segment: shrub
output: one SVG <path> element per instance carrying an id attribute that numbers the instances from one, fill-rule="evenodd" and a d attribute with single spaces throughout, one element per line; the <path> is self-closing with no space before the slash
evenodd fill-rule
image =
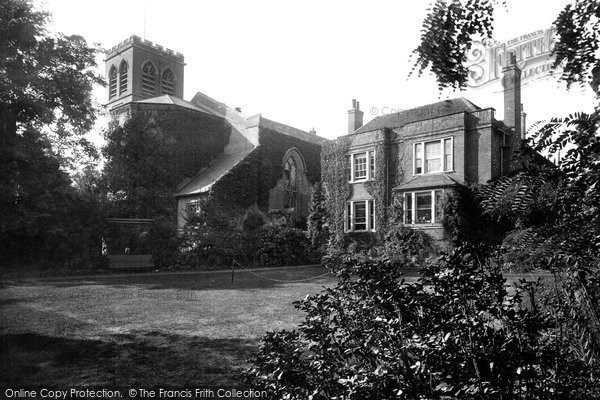
<path id="1" fill-rule="evenodd" d="M 257 253 L 257 257 L 261 265 L 273 266 L 292 265 L 298 265 L 313 262 L 315 261 L 314 253 L 311 252 L 311 248 L 309 240 L 305 233 L 299 229 L 282 227 L 272 224 L 265 227 L 261 234 Z"/>
<path id="2" fill-rule="evenodd" d="M 252 231 L 253 232 L 257 231 L 265 225 L 265 215 L 256 207 L 250 207 L 246 212 L 243 218 L 242 225 L 242 229 L 248 232 Z"/>
<path id="3" fill-rule="evenodd" d="M 149 245 L 152 253 L 153 264 L 159 268 L 169 267 L 176 262 L 177 254 L 177 246 L 178 242 L 177 237 L 177 232 L 173 222 L 166 218 L 159 218 L 153 222 L 150 231 Z"/>
<path id="4" fill-rule="evenodd" d="M 565 342 L 561 334 L 565 323 L 538 306 L 533 295 L 527 307 L 523 301 L 524 293 L 536 293 L 536 283 L 526 283 L 507 292 L 504 279 L 498 269 L 481 264 L 479 250 L 460 247 L 452 254 L 441 257 L 438 262 L 425 268 L 423 277 L 413 284 L 405 284 L 400 273 L 405 264 L 397 261 L 347 261 L 338 270 L 339 282 L 334 286 L 295 304 L 307 314 L 298 330 L 267 333 L 251 368 L 245 371 L 246 383 L 258 390 L 266 390 L 272 399 L 439 399 L 443 398 L 484 399 L 518 398 L 529 399 L 565 398 L 572 399 L 599 398 L 599 383 L 592 377 L 599 372 L 596 364 L 586 364 Z"/>
<path id="5" fill-rule="evenodd" d="M 248 262 L 245 258 L 242 232 L 232 222 L 228 214 L 212 202 L 205 202 L 200 213 L 196 215 L 190 215 L 179 240 L 179 247 L 180 251 L 179 264 L 195 267 L 205 266 L 212 267 L 224 265 L 231 265 L 234 259 L 241 262 Z"/>
<path id="6" fill-rule="evenodd" d="M 399 224 L 391 227 L 385 235 L 384 246 L 384 253 L 386 257 L 405 262 L 410 262 L 420 264 L 430 256 L 434 254 L 433 239 L 427 234 L 421 231 L 417 230 Z"/>

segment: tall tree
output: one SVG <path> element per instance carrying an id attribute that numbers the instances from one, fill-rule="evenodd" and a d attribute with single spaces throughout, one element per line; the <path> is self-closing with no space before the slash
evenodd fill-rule
<path id="1" fill-rule="evenodd" d="M 29 0 L 2 0 L 0 4 L 0 260 L 3 267 L 13 264 L 50 263 L 63 264 L 66 260 L 82 256 L 89 249 L 83 244 L 92 233 L 93 217 L 98 216 L 96 203 L 83 198 L 73 189 L 69 176 L 63 172 L 64 159 L 54 152 L 55 148 L 65 148 L 94 154 L 94 148 L 84 137 L 95 121 L 96 109 L 92 100 L 92 89 L 95 84 L 103 84 L 103 79 L 95 72 L 97 48 L 88 45 L 82 37 L 50 34 L 46 29 L 49 14 L 34 9 Z"/>
<path id="2" fill-rule="evenodd" d="M 0 156 L 6 160 L 21 160 L 27 156 L 15 150 L 16 137 L 28 126 L 49 128 L 55 135 L 54 139 L 63 147 L 79 148 L 89 153 L 93 151 L 93 147 L 85 140 L 84 135 L 92 127 L 96 117 L 96 110 L 92 98 L 92 89 L 95 84 L 103 84 L 103 79 L 96 71 L 95 57 L 99 49 L 88 45 L 84 37 L 73 35 L 51 34 L 45 29 L 49 17 L 48 13 L 35 10 L 29 0 L 5 0 L 0 3 L 0 149 Z"/>

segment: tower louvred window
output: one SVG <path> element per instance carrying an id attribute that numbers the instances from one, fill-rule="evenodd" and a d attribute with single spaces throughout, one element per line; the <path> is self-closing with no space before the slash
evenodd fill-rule
<path id="1" fill-rule="evenodd" d="M 167 69 L 163 71 L 161 78 L 162 93 L 167 94 L 174 95 L 175 91 L 174 85 L 175 83 L 174 75 L 172 70 L 171 69 Z"/>
<path id="2" fill-rule="evenodd" d="M 119 94 L 122 94 L 127 91 L 128 87 L 128 66 L 126 62 L 122 61 L 120 65 L 119 72 Z"/>
<path id="3" fill-rule="evenodd" d="M 156 69 L 151 62 L 146 62 L 142 68 L 142 92 L 153 95 L 156 93 Z"/>
<path id="4" fill-rule="evenodd" d="M 113 65 L 110 69 L 109 74 L 109 98 L 112 98 L 116 96 L 117 92 L 117 71 L 116 69 Z"/>

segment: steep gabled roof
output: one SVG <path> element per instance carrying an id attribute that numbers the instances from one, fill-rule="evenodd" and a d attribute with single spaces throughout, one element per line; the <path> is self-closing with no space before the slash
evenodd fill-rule
<path id="1" fill-rule="evenodd" d="M 232 154 L 221 154 L 209 167 L 202 170 L 193 177 L 193 178 L 183 185 L 175 195 L 177 197 L 201 194 L 207 192 L 213 184 L 219 180 L 223 176 L 249 155 L 253 148 Z"/>
<path id="2" fill-rule="evenodd" d="M 416 108 L 400 111 L 396 113 L 380 116 L 375 118 L 354 132 L 355 133 L 361 133 L 386 128 L 393 128 L 402 126 L 409 123 L 461 112 L 473 112 L 481 108 L 464 98 L 455 98 L 421 106 Z"/>
<path id="3" fill-rule="evenodd" d="M 177 197 L 190 196 L 208 192 L 214 183 L 215 183 L 249 155 L 259 144 L 258 135 L 260 128 L 270 129 L 281 134 L 297 138 L 310 143 L 321 144 L 328 140 L 319 136 L 263 117 L 259 114 L 248 117 L 244 116 L 240 110 L 232 108 L 198 91 L 190 102 L 168 95 L 161 96 L 141 101 L 140 103 L 159 104 L 173 104 L 217 116 L 226 120 L 231 127 L 229 142 L 222 153 L 213 161 L 209 167 L 201 170 L 192 178 L 183 184 L 175 195 Z"/>

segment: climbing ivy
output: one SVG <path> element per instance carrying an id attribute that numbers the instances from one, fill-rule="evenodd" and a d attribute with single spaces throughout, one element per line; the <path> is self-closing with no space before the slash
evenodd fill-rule
<path id="1" fill-rule="evenodd" d="M 320 153 L 320 146 L 306 141 L 265 128 L 261 128 L 259 135 L 259 145 L 239 163 L 226 174 L 210 189 L 210 200 L 218 204 L 220 208 L 232 213 L 232 217 L 242 217 L 246 210 L 253 205 L 257 205 L 262 212 L 268 212 L 269 200 L 269 192 L 283 176 L 283 159 L 287 151 L 292 148 L 296 148 L 303 156 L 306 164 L 306 173 L 310 184 L 318 183 L 321 172 L 319 163 Z"/>
<path id="2" fill-rule="evenodd" d="M 350 138 L 346 137 L 342 137 L 323 145 L 321 159 L 323 167 L 322 182 L 325 193 L 325 202 L 329 215 L 330 232 L 338 237 L 342 236 L 344 229 L 344 215 L 346 202 L 350 197 L 352 193 L 352 188 L 348 181 L 348 165 L 346 156 L 350 143 Z"/>
<path id="3" fill-rule="evenodd" d="M 367 192 L 373 199 L 375 207 L 375 218 L 376 236 L 378 240 L 383 239 L 388 226 L 388 207 L 389 199 L 387 185 L 387 178 L 388 172 L 386 166 L 386 162 L 389 158 L 387 143 L 377 144 L 375 148 L 376 159 L 375 157 L 375 175 L 376 179 L 365 182 L 364 186 Z"/>

